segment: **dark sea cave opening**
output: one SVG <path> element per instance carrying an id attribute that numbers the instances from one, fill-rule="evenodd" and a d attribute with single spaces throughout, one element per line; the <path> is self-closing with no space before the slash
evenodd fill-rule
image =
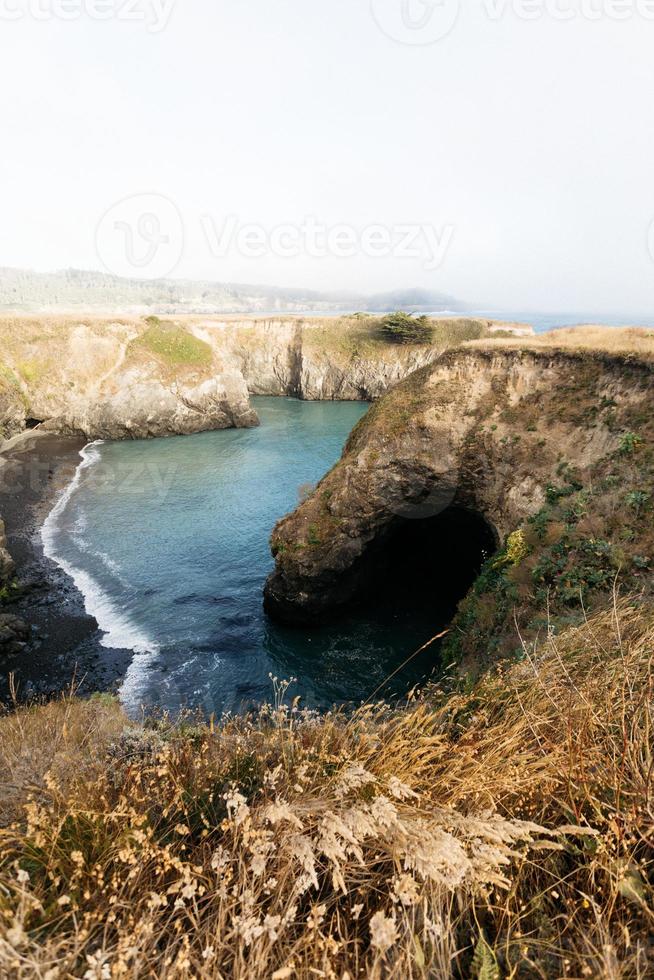
<path id="1" fill-rule="evenodd" d="M 324 704 L 357 704 L 366 699 L 394 701 L 403 699 L 408 692 L 442 676 L 442 636 L 454 619 L 458 606 L 473 584 L 487 558 L 497 551 L 498 537 L 494 528 L 477 510 L 455 505 L 423 520 L 395 517 L 368 547 L 348 584 L 349 601 L 330 613 L 305 624 L 271 622 L 267 641 L 284 676 L 300 676 L 308 687 L 320 687 Z"/>
<path id="2" fill-rule="evenodd" d="M 409 611 L 433 621 L 435 629 L 446 627 L 455 615 L 458 604 L 465 596 L 477 577 L 486 559 L 496 551 L 499 539 L 494 528 L 479 512 L 465 507 L 453 505 L 434 516 L 420 519 L 398 518 L 371 550 L 369 568 L 370 572 L 365 605 L 388 605 Z"/>

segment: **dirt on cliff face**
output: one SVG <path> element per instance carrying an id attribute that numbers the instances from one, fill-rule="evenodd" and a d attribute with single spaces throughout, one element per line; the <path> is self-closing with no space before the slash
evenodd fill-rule
<path id="1" fill-rule="evenodd" d="M 270 614 L 287 621 L 311 622 L 360 597 L 390 540 L 420 550 L 421 528 L 430 549 L 436 549 L 429 523 L 452 507 L 486 522 L 498 544 L 459 611 L 449 642 L 450 652 L 469 660 L 514 650 L 524 641 L 584 616 L 584 610 L 610 601 L 617 580 L 624 591 L 651 590 L 654 553 L 651 492 L 654 469 L 654 375 L 651 363 L 619 355 L 566 351 L 490 349 L 452 350 L 402 383 L 374 405 L 351 436 L 340 463 L 322 480 L 312 497 L 276 527 L 271 542 L 277 565 L 266 586 L 265 601 Z M 452 542 L 433 558 L 446 567 L 452 560 Z M 461 525 L 462 547 L 468 535 Z"/>

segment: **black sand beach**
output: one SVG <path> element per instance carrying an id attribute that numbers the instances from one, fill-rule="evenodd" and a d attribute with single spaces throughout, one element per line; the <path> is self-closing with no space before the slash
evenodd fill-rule
<path id="1" fill-rule="evenodd" d="M 11 700 L 12 679 L 20 700 L 57 694 L 74 684 L 82 693 L 113 689 L 125 672 L 131 657 L 131 652 L 109 650 L 100 645 L 101 634 L 95 619 L 86 614 L 82 596 L 69 576 L 44 555 L 40 531 L 57 498 L 73 479 L 85 440 L 35 431 L 8 442 L 0 453 L 0 515 L 5 522 L 9 550 L 15 562 L 20 589 L 15 600 L 3 606 L 1 611 L 16 614 L 32 626 L 32 640 L 28 649 L 17 655 L 7 656 L 0 654 L 0 702 Z"/>

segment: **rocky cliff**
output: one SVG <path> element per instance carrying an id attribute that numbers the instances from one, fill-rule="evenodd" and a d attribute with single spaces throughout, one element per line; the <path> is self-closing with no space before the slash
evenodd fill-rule
<path id="1" fill-rule="evenodd" d="M 0 319 L 0 433 L 6 437 L 36 423 L 59 433 L 79 433 L 89 438 L 138 438 L 257 424 L 256 414 L 249 403 L 249 395 L 289 395 L 305 399 L 375 399 L 408 374 L 433 360 L 447 345 L 485 335 L 487 322 L 462 319 L 437 322 L 433 344 L 401 347 L 380 338 L 377 321 L 370 317 L 305 320 L 290 318 L 255 319 L 186 317 L 178 320 L 137 319 L 10 318 Z"/>
<path id="2" fill-rule="evenodd" d="M 484 520 L 499 552 L 491 557 L 460 616 L 467 615 L 464 653 L 497 643 L 516 644 L 515 608 L 528 636 L 547 625 L 547 617 L 581 615 L 585 605 L 609 597 L 618 574 L 631 589 L 651 589 L 654 548 L 650 507 L 654 468 L 654 374 L 650 362 L 618 355 L 562 350 L 507 350 L 492 347 L 449 351 L 393 389 L 373 407 L 352 434 L 341 460 L 297 511 L 280 522 L 271 537 L 276 567 L 265 588 L 267 611 L 285 621 L 310 622 L 357 598 L 388 545 L 406 539 L 419 552 L 421 528 L 434 549 L 433 562 L 448 565 L 458 545 L 450 540 L 442 554 L 428 536 L 430 521 L 456 511 L 461 535 L 466 535 L 465 514 Z"/>
<path id="3" fill-rule="evenodd" d="M 136 438 L 257 424 L 243 376 L 233 364 L 177 324 L 140 321 L 100 321 L 78 322 L 57 318 L 53 320 L 4 320 L 0 328 L 3 340 L 1 374 L 0 425 L 6 437 L 36 423 L 59 433 L 78 433 L 90 438 Z"/>
<path id="4" fill-rule="evenodd" d="M 452 341 L 442 325 L 432 344 L 400 346 L 386 342 L 378 336 L 373 318 L 344 318 L 305 320 L 298 319 L 238 320 L 191 325 L 193 333 L 207 342 L 240 370 L 251 393 L 257 395 L 288 395 L 307 400 L 375 400 L 387 391 L 391 386 L 434 359 Z M 486 326 L 479 321 L 444 321 L 450 327 L 452 340 L 482 335 Z M 468 333 L 457 334 L 452 325 L 457 323 L 468 324 Z"/>

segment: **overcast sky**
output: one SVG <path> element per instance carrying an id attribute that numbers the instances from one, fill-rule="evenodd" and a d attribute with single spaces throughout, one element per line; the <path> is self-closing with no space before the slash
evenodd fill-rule
<path id="1" fill-rule="evenodd" d="M 492 308 L 654 313 L 654 262 L 647 244 L 654 213 L 654 2 L 647 0 L 542 0 L 465 0 L 391 0 L 175 0 L 53 0 L 0 0 L 0 79 L 2 83 L 0 177 L 0 264 L 49 270 L 72 266 L 140 274 L 369 291 L 410 286 L 431 287 Z"/>

